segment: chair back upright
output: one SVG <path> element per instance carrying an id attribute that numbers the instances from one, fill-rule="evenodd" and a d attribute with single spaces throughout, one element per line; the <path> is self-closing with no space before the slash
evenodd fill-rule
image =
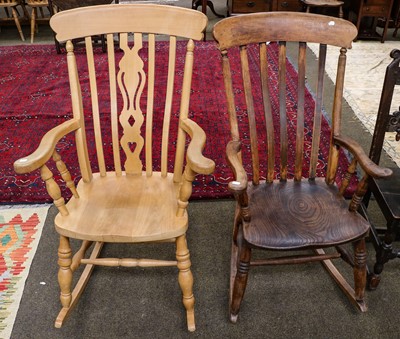
<path id="1" fill-rule="evenodd" d="M 94 6 L 61 12 L 52 17 L 50 24 L 60 42 L 66 41 L 66 45 L 73 114 L 74 118 L 79 121 L 80 127 L 76 132 L 77 151 L 82 178 L 86 183 L 92 179 L 92 170 L 87 148 L 84 115 L 92 115 L 98 167 L 101 176 L 106 176 L 108 165 L 105 161 L 105 154 L 102 131 L 107 127 L 101 119 L 107 112 L 111 117 L 111 127 L 114 175 L 141 175 L 144 170 L 147 176 L 151 176 L 154 170 L 161 171 L 162 176 L 166 177 L 170 167 L 168 161 L 172 143 L 176 149 L 174 171 L 174 182 L 180 182 L 183 169 L 186 134 L 177 120 L 187 118 L 188 114 L 193 60 L 194 41 L 202 38 L 207 19 L 202 13 L 182 8 L 171 10 L 171 6 L 141 4 L 135 5 L 119 5 Z M 96 53 L 94 52 L 92 36 L 106 35 L 107 47 L 107 67 L 109 90 L 109 104 L 107 108 L 99 103 L 99 83 L 101 79 L 97 72 Z M 83 38 L 85 42 L 87 67 L 91 101 L 91 112 L 84 112 L 81 88 L 81 78 L 78 71 L 82 67 L 77 65 L 78 59 L 75 54 L 73 40 Z M 155 161 L 156 155 L 152 146 L 156 139 L 154 121 L 162 114 L 161 144 L 159 160 Z M 157 37 L 168 42 L 168 61 L 165 65 L 157 61 Z M 187 41 L 184 61 L 177 66 L 177 37 L 184 37 Z M 173 111 L 173 97 L 178 92 L 176 74 L 183 74 L 179 112 Z M 170 125 L 173 118 L 178 127 L 177 140 L 170 140 Z M 146 19 L 150 13 L 155 20 Z M 160 93 L 165 93 L 164 97 L 160 99 Z M 166 82 L 160 77 L 166 77 Z M 159 87 L 165 85 L 165 90 Z M 145 47 L 147 43 L 147 54 Z"/>

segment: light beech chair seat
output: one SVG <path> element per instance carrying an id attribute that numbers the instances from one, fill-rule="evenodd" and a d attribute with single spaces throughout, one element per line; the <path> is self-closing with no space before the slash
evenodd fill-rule
<path id="1" fill-rule="evenodd" d="M 179 185 L 173 182 L 172 174 L 166 178 L 162 178 L 160 173 L 155 173 L 150 177 L 146 177 L 145 173 L 141 176 L 122 176 L 118 177 L 110 173 L 105 177 L 101 177 L 97 172 L 90 183 L 80 182 L 77 187 L 79 199 L 72 197 L 67 205 L 69 216 L 58 215 L 55 220 L 56 229 L 62 235 L 78 239 L 108 242 L 133 242 L 156 241 L 177 237 L 185 233 L 187 229 L 187 213 L 180 217 L 176 216 L 176 211 L 178 204 Z M 159 206 L 158 210 L 154 210 L 155 205 Z M 135 220 L 134 227 L 130 221 Z"/>

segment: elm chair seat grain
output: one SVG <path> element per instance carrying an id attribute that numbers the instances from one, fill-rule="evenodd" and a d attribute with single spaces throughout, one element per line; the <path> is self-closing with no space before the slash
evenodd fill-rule
<path id="1" fill-rule="evenodd" d="M 61 309 L 55 324 L 59 328 L 75 306 L 85 287 L 95 265 L 133 267 L 173 266 L 178 268 L 178 281 L 181 289 L 189 332 L 195 330 L 193 283 L 190 256 L 186 241 L 188 222 L 187 206 L 192 190 L 192 183 L 197 173 L 210 174 L 214 169 L 214 162 L 201 154 L 207 140 L 204 131 L 188 116 L 195 48 L 194 40 L 201 40 L 207 23 L 207 17 L 199 12 L 178 7 L 144 4 L 102 5 L 62 11 L 51 17 L 50 24 L 59 42 L 66 42 L 67 59 L 72 105 L 72 118 L 46 133 L 36 151 L 13 164 L 17 173 L 27 173 L 39 168 L 48 192 L 60 212 L 55 218 L 55 228 L 60 237 L 58 256 Z M 151 243 L 155 242 L 174 242 L 177 249 L 170 260 L 147 258 L 99 258 L 103 243 Z M 76 151 L 81 179 L 76 186 L 57 146 L 58 141 L 69 133 L 75 134 Z M 67 204 L 48 164 L 55 161 L 57 171 L 73 195 Z M 92 38 L 103 34 L 107 42 L 107 56 L 99 63 L 101 56 L 94 52 Z M 79 57 L 75 57 L 73 39 L 85 39 L 86 56 L 79 50 Z M 82 275 L 72 291 L 73 274 L 80 265 L 85 265 Z M 82 240 L 81 248 L 72 255 L 70 239 Z M 177 37 L 183 38 L 185 58 L 177 53 Z M 112 144 L 108 149 L 104 139 L 105 132 L 112 136 Z M 164 47 L 159 50 L 157 40 L 162 38 Z M 118 47 L 113 37 L 119 34 Z M 84 105 L 84 100 L 89 100 L 91 105 Z M 106 152 L 113 155 L 109 161 Z M 84 255 L 91 248 L 91 254 Z"/>
<path id="2" fill-rule="evenodd" d="M 368 234 L 370 225 L 357 211 L 365 191 L 369 177 L 386 177 L 392 174 L 390 170 L 375 165 L 356 142 L 341 133 L 341 110 L 346 58 L 346 53 L 357 33 L 355 26 L 344 19 L 306 13 L 270 12 L 223 19 L 215 25 L 213 33 L 222 57 L 222 64 L 231 133 L 231 141 L 227 144 L 226 153 L 228 162 L 234 172 L 234 180 L 228 184 L 237 201 L 233 230 L 230 284 L 230 320 L 236 323 L 247 284 L 250 268 L 259 265 L 295 264 L 320 261 L 356 307 L 363 312 L 368 309 L 364 297 L 367 276 L 365 239 Z M 331 136 L 328 142 L 329 156 L 324 171 L 317 171 L 320 145 L 323 141 L 321 132 L 325 62 L 328 45 L 339 47 L 337 75 L 335 88 L 331 95 L 334 99 L 331 127 Z M 310 42 L 319 44 L 315 108 L 311 107 L 305 103 L 307 46 Z M 286 91 L 286 50 L 289 43 L 298 50 L 298 75 L 297 92 L 288 99 Z M 341 258 L 352 267 L 354 278 L 354 287 L 350 285 L 331 260 Z M 345 201 L 344 195 L 352 177 L 356 172 L 357 163 L 364 170 L 350 202 Z M 353 156 L 344 177 L 336 175 L 342 146 Z M 253 250 L 286 251 L 279 257 L 272 255 L 265 259 L 252 259 Z M 268 63 L 273 54 L 278 53 L 278 70 Z M 231 54 L 236 53 L 239 48 L 240 66 L 231 62 Z M 313 117 L 312 125 L 305 128 L 305 115 Z M 354 251 L 349 250 L 347 244 L 353 244 Z M 265 154 L 267 161 L 261 159 L 260 154 Z M 253 50 L 250 64 L 249 49 Z M 255 101 L 262 103 L 261 107 L 255 105 Z M 270 98 L 278 98 L 277 104 Z M 239 86 L 238 73 L 242 80 Z M 272 291 L 261 291 L 266 294 Z"/>
<path id="3" fill-rule="evenodd" d="M 358 238 L 360 229 L 365 231 L 369 228 L 365 221 L 356 214 L 347 211 L 348 205 L 341 197 L 336 186 L 328 186 L 323 179 L 317 178 L 311 182 L 306 179 L 299 181 L 286 181 L 261 185 L 249 185 L 248 191 L 250 216 L 252 216 L 251 222 L 243 228 L 243 237 L 254 246 L 273 250 L 278 249 L 292 250 L 312 246 L 322 247 L 348 242 Z M 266 208 L 262 202 L 268 201 L 268 205 L 277 208 Z M 350 229 L 348 225 L 357 225 Z M 288 235 L 282 238 L 282 234 Z M 347 213 L 342 213 L 343 209 Z"/>
<path id="4" fill-rule="evenodd" d="M 363 203 L 365 216 L 368 218 L 368 206 L 372 193 L 386 221 L 386 227 L 379 227 L 371 222 L 371 239 L 376 252 L 376 260 L 373 269 L 369 274 L 369 289 L 376 289 L 380 283 L 381 275 L 385 265 L 388 261 L 396 258 L 400 258 L 400 250 L 394 247 L 393 241 L 399 233 L 400 221 L 400 168 L 394 166 L 390 169 L 394 172 L 389 178 L 381 179 L 370 178 L 369 181 L 368 191 L 364 198 Z M 400 108 L 391 113 L 394 91 L 400 84 L 400 50 L 395 49 L 389 54 L 393 59 L 386 69 L 386 70 L 379 107 L 369 155 L 372 161 L 379 164 L 386 134 L 386 132 L 392 132 L 395 136 L 396 141 L 400 141 Z"/>

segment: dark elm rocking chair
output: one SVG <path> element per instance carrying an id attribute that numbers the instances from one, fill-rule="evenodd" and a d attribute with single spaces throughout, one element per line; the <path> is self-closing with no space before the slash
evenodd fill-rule
<path id="1" fill-rule="evenodd" d="M 379 231 L 372 223 L 371 225 L 371 239 L 374 245 L 376 252 L 376 262 L 372 271 L 369 275 L 369 289 L 376 289 L 379 284 L 384 266 L 390 259 L 400 258 L 400 250 L 394 249 L 392 243 L 400 226 L 400 168 L 391 168 L 394 174 L 389 178 L 385 180 L 370 178 L 369 183 L 369 189 L 364 198 L 363 205 L 365 215 L 368 217 L 367 208 L 372 193 L 386 220 L 386 229 L 382 238 Z M 395 49 L 390 54 L 393 59 L 391 63 L 387 66 L 383 87 L 377 118 L 370 151 L 370 158 L 377 164 L 379 164 L 380 159 L 386 131 L 396 132 L 396 140 L 400 142 L 400 110 L 390 114 L 391 105 L 393 97 L 393 93 L 396 85 L 400 85 L 400 50 Z"/>
<path id="2" fill-rule="evenodd" d="M 321 261 L 352 302 L 363 312 L 367 309 L 364 298 L 366 282 L 366 259 L 365 238 L 368 234 L 370 225 L 357 211 L 366 189 L 368 177 L 385 177 L 391 174 L 390 170 L 379 167 L 372 162 L 355 141 L 341 134 L 341 112 L 346 53 L 357 33 L 354 25 L 342 19 L 306 13 L 268 12 L 228 18 L 221 21 L 214 26 L 214 35 L 222 55 L 222 63 L 232 140 L 227 144 L 227 158 L 236 178 L 229 185 L 237 201 L 232 244 L 230 301 L 230 321 L 236 322 L 247 282 L 250 267 L 256 265 L 292 264 Z M 323 77 L 327 44 L 340 47 L 333 107 L 329 157 L 325 178 L 316 177 L 321 127 Z M 306 74 L 305 70 L 307 42 L 319 43 L 320 47 L 317 95 L 311 151 L 306 153 L 304 141 L 305 84 Z M 286 42 L 298 42 L 298 68 L 299 80 L 298 85 L 297 126 L 287 122 L 286 92 Z M 255 63 L 249 61 L 247 49 L 250 44 L 259 51 L 260 61 L 259 65 L 262 98 L 254 97 L 255 81 L 250 77 L 249 66 Z M 267 62 L 270 49 L 267 42 L 279 42 L 279 54 L 278 84 L 268 84 L 271 77 Z M 335 186 L 340 146 L 345 148 L 354 156 L 339 189 Z M 314 253 L 258 260 L 252 259 L 252 249 L 260 249 L 273 251 L 310 250 Z M 232 82 L 230 52 L 237 46 L 240 50 L 241 70 L 233 69 L 236 73 L 241 71 L 244 91 L 234 89 Z M 331 260 L 340 257 L 353 266 L 355 285 L 354 290 L 335 267 Z M 345 200 L 343 194 L 358 163 L 364 171 L 349 205 Z M 238 120 L 246 113 L 237 108 L 235 99 L 242 94 L 246 103 L 249 128 L 245 131 L 239 129 Z M 268 163 L 266 173 L 262 173 L 259 156 L 262 152 L 267 153 Z M 259 138 L 257 132 L 263 118 L 266 122 L 266 141 Z M 270 93 L 276 89 L 279 93 L 279 107 L 270 104 Z M 292 149 L 288 144 L 288 129 L 296 136 L 296 144 Z M 255 110 L 254 101 L 263 99 L 264 111 Z M 241 139 L 247 135 L 249 140 L 250 150 L 242 146 Z M 279 180 L 274 175 L 275 164 L 271 159 L 278 160 Z M 273 115 L 279 115 L 280 126 L 273 126 Z M 341 244 L 354 244 L 354 254 Z M 252 168 L 252 181 L 248 180 L 246 169 Z M 251 164 L 244 163 L 245 155 L 251 160 Z M 309 163 L 309 171 L 303 171 L 303 166 Z M 338 249 L 334 253 L 325 249 L 329 247 Z M 291 149 L 295 150 L 295 159 L 291 159 Z M 280 146 L 273 143 L 279 140 Z"/>

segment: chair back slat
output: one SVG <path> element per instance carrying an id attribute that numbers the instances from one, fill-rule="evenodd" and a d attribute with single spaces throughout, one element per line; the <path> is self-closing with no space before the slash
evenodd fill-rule
<path id="1" fill-rule="evenodd" d="M 176 48 L 176 37 L 172 36 L 169 41 L 169 56 L 168 71 L 167 84 L 165 105 L 164 114 L 164 119 L 162 136 L 161 159 L 161 174 L 164 178 L 167 174 L 168 168 L 168 146 L 171 114 L 172 100 L 174 88 L 175 70 Z"/>
<path id="2" fill-rule="evenodd" d="M 279 69 L 278 74 L 279 106 L 280 128 L 280 180 L 284 181 L 287 179 L 288 165 L 288 144 L 287 123 L 286 100 L 286 42 L 279 42 Z"/>
<path id="3" fill-rule="evenodd" d="M 253 182 L 255 185 L 259 184 L 259 161 L 257 135 L 256 123 L 252 90 L 249 68 L 248 56 L 246 47 L 240 47 L 240 55 L 242 71 L 243 83 L 246 103 L 248 116 L 250 137 L 251 153 L 253 165 Z"/>
<path id="4" fill-rule="evenodd" d="M 117 176 L 121 176 L 122 172 L 121 162 L 119 150 L 119 144 L 118 121 L 117 94 L 117 83 L 115 71 L 116 69 L 114 47 L 114 39 L 113 34 L 107 34 L 107 43 L 108 65 L 109 76 L 110 92 L 110 101 L 111 123 L 111 127 L 112 141 L 114 164 L 115 172 Z"/>
<path id="5" fill-rule="evenodd" d="M 93 50 L 92 41 L 91 37 L 85 38 L 85 43 L 87 55 L 88 69 L 90 86 L 91 94 L 92 92 L 91 98 L 93 118 L 94 132 L 97 156 L 100 174 L 102 176 L 106 176 L 106 169 L 104 157 L 103 145 L 101 132 L 100 117 L 99 112 L 98 91 L 96 77 L 96 72 L 95 68 Z"/>
<path id="6" fill-rule="evenodd" d="M 316 176 L 316 171 L 318 159 L 319 148 L 320 142 L 321 126 L 322 112 L 323 98 L 324 78 L 325 66 L 326 58 L 327 46 L 323 44 L 320 44 L 319 49 L 319 56 L 317 85 L 315 103 L 315 105 L 313 131 L 312 146 L 310 164 L 309 178 L 314 179 Z"/>
<path id="7" fill-rule="evenodd" d="M 295 166 L 294 179 L 299 182 L 302 178 L 302 173 L 304 154 L 304 119 L 305 91 L 306 67 L 306 48 L 307 46 L 305 42 L 299 42 L 298 63 L 298 94 L 297 115 L 296 138 L 296 151 Z"/>
<path id="8" fill-rule="evenodd" d="M 148 85 L 147 100 L 146 123 L 146 139 L 145 143 L 146 151 L 146 174 L 148 177 L 152 175 L 153 170 L 152 153 L 152 146 L 153 116 L 154 89 L 155 77 L 155 34 L 149 34 L 148 39 Z"/>
<path id="9" fill-rule="evenodd" d="M 123 107 L 119 117 L 119 121 L 122 128 L 122 136 L 120 139 L 120 144 L 125 154 L 126 158 L 124 165 L 125 170 L 127 174 L 142 174 L 143 165 L 140 157 L 144 144 L 144 139 L 141 133 L 141 128 L 144 121 L 144 117 L 141 108 L 140 101 L 146 80 L 146 76 L 144 70 L 144 63 L 138 52 L 143 48 L 142 33 L 134 33 L 134 44 L 132 48 L 128 45 L 128 34 L 124 33 L 120 35 L 120 47 L 124 54 L 119 63 L 119 70 L 117 76 L 117 80 L 120 92 L 122 97 Z"/>
<path id="10" fill-rule="evenodd" d="M 267 176 L 266 178 L 267 182 L 272 182 L 274 178 L 275 152 L 274 131 L 274 127 L 271 106 L 269 90 L 268 83 L 268 69 L 267 48 L 267 44 L 263 42 L 260 45 L 260 68 L 261 82 L 263 101 L 264 110 L 266 127 L 267 137 Z"/>

